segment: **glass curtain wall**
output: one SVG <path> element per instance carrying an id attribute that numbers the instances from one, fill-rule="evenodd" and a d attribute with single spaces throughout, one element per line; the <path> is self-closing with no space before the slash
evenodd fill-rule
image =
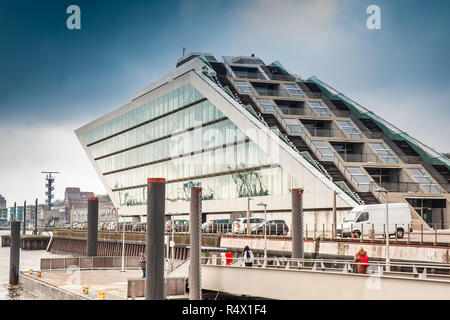
<path id="1" fill-rule="evenodd" d="M 168 201 L 189 200 L 191 186 L 202 186 L 204 200 L 225 199 L 252 196 L 277 195 L 288 193 L 295 183 L 292 178 L 268 156 L 212 104 L 193 89 L 193 98 L 183 99 L 178 98 L 183 104 L 178 103 L 176 107 L 165 113 L 160 113 L 155 121 L 141 121 L 141 125 L 129 126 L 128 130 L 104 137 L 96 135 L 88 147 L 112 190 L 117 195 L 121 205 L 128 206 L 146 204 L 146 182 L 148 177 L 163 177 L 167 179 L 166 196 Z M 179 94 L 184 94 L 184 90 L 191 91 L 192 86 L 186 86 Z M 113 120 L 121 128 L 125 127 L 121 124 Z M 87 133 L 80 135 L 86 139 Z M 155 113 L 148 111 L 154 117 Z M 96 132 L 95 128 L 89 132 Z"/>

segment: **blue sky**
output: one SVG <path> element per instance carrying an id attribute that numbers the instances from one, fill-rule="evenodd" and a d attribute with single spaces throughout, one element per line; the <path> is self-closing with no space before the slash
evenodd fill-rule
<path id="1" fill-rule="evenodd" d="M 136 91 L 173 69 L 185 46 L 188 51 L 210 52 L 218 57 L 224 55 L 248 55 L 254 53 L 268 63 L 278 60 L 289 70 L 304 77 L 315 75 L 351 98 L 438 151 L 449 152 L 450 82 L 448 55 L 450 47 L 450 2 L 435 0 L 431 2 L 407 0 L 386 1 L 372 0 L 221 1 L 217 0 L 201 1 L 50 1 L 2 1 L 0 7 L 0 147 L 9 156 L 0 158 L 0 192 L 11 202 L 44 198 L 42 170 L 58 170 L 62 173 L 57 177 L 56 194 L 61 199 L 65 186 L 79 186 L 85 190 L 104 192 L 100 182 L 78 143 L 72 130 L 130 101 Z M 69 30 L 66 26 L 66 7 L 76 3 L 81 9 L 81 30 Z M 381 8 L 381 30 L 368 30 L 366 8 L 373 3 Z"/>

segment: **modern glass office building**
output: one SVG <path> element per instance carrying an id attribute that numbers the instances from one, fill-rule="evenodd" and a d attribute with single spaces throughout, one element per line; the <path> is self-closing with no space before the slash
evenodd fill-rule
<path id="1" fill-rule="evenodd" d="M 106 188 L 114 204 L 122 214 L 138 219 L 146 217 L 146 182 L 148 177 L 166 177 L 166 209 L 173 214 L 183 214 L 189 211 L 190 186 L 203 187 L 203 211 L 211 215 L 239 216 L 247 211 L 247 197 L 253 199 L 252 211 L 257 213 L 263 210 L 255 204 L 264 201 L 273 217 L 283 216 L 289 220 L 290 204 L 290 189 L 298 187 L 304 188 L 304 206 L 310 220 L 329 222 L 334 192 L 337 196 L 336 206 L 340 215 L 359 204 L 383 202 L 384 195 L 374 191 L 378 187 L 387 188 L 392 194 L 392 202 L 409 202 L 416 223 L 438 224 L 443 227 L 450 222 L 447 208 L 449 203 L 448 184 L 450 162 L 446 157 L 425 146 L 314 77 L 305 80 L 286 71 L 279 62 L 267 65 L 257 57 L 224 57 L 221 62 L 210 54 L 192 53 L 179 59 L 176 69 L 137 93 L 131 102 L 76 130 L 78 138 Z M 427 200 L 431 208 L 417 207 L 419 199 Z"/>

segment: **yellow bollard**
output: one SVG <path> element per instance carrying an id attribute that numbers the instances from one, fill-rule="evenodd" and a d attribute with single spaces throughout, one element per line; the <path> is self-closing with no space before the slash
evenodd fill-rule
<path id="1" fill-rule="evenodd" d="M 28 270 L 28 271 L 30 275 L 33 274 L 33 270 L 31 269 Z"/>
<path id="2" fill-rule="evenodd" d="M 105 292 L 98 292 L 99 300 L 104 300 L 105 298 Z"/>
<path id="3" fill-rule="evenodd" d="M 41 277 L 41 272 L 38 271 L 37 273 L 37 277 Z"/>

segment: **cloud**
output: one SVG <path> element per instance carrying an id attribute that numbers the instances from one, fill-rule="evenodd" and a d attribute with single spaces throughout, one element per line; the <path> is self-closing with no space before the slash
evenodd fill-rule
<path id="1" fill-rule="evenodd" d="M 244 35 L 249 38 L 255 38 L 260 40 L 264 40 L 268 43 L 280 42 L 289 43 L 293 41 L 311 41 L 311 45 L 317 45 L 330 40 L 330 36 L 336 38 L 336 18 L 338 10 L 338 1 L 334 0 L 306 0 L 302 1 L 290 0 L 284 1 L 264 0 L 262 1 L 249 1 L 243 2 L 243 4 L 236 13 L 236 17 L 231 25 L 234 25 L 233 32 L 240 36 Z"/>
<path id="2" fill-rule="evenodd" d="M 45 176 L 40 171 L 57 171 L 61 172 L 55 177 L 55 199 L 64 199 L 64 189 L 69 186 L 79 187 L 84 191 L 92 191 L 96 193 L 107 193 L 78 141 L 73 130 L 88 121 L 81 122 L 71 121 L 57 124 L 51 123 L 17 123 L 3 124 L 0 128 L 0 148 L 2 156 L 0 160 L 0 193 L 7 199 L 9 207 L 16 201 L 21 205 L 24 200 L 34 203 L 34 199 L 38 197 L 39 203 L 43 203 L 45 198 Z"/>
<path id="3" fill-rule="evenodd" d="M 377 88 L 367 88 L 366 91 L 358 90 L 354 92 L 342 92 L 347 96 L 358 103 L 421 142 L 435 150 L 442 153 L 449 152 L 448 135 L 444 133 L 448 130 L 448 124 L 450 117 L 450 111 L 448 107 L 448 102 L 450 99 L 450 87 L 446 90 L 436 92 L 432 90 L 423 88 L 418 92 L 416 87 L 412 88 L 387 87 Z"/>

